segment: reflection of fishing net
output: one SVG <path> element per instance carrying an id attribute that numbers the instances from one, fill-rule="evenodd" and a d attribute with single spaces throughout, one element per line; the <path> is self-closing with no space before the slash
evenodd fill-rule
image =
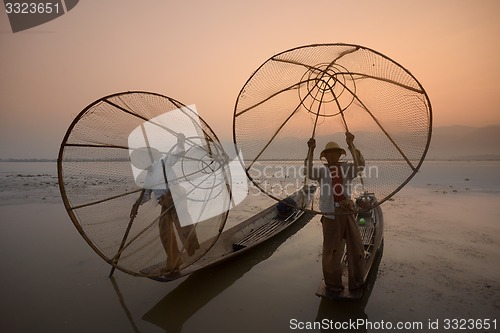
<path id="1" fill-rule="evenodd" d="M 431 106 L 424 89 L 408 71 L 384 55 L 358 45 L 334 44 L 325 44 L 300 47 L 277 54 L 264 63 L 248 80 L 239 94 L 234 111 L 234 141 L 241 151 L 248 176 L 263 192 L 276 199 L 281 200 L 302 186 L 305 180 L 303 169 L 304 161 L 308 154 L 307 140 L 312 137 L 316 139 L 315 165 L 319 165 L 319 155 L 328 141 L 335 141 L 348 152 L 346 158 L 358 166 L 362 161 L 355 161 L 347 149 L 345 134 L 347 130 L 355 135 L 354 146 L 362 152 L 366 163 L 362 173 L 349 184 L 354 199 L 367 192 L 376 194 L 379 204 L 385 201 L 406 184 L 417 171 L 422 163 L 429 145 L 431 130 Z M 317 203 L 312 210 L 319 209 Z"/>
<path id="2" fill-rule="evenodd" d="M 145 273 L 140 270 L 158 264 L 159 269 L 166 268 L 167 261 L 181 270 L 205 254 L 217 239 L 225 223 L 230 201 L 229 176 L 225 167 L 227 158 L 215 134 L 203 120 L 193 110 L 170 98 L 156 94 L 144 92 L 127 92 L 104 97 L 91 104 L 78 115 L 68 130 L 61 147 L 58 160 L 59 182 L 64 203 L 73 222 L 81 234 L 94 250 L 109 263 L 130 274 L 154 276 L 161 273 Z M 167 255 L 160 238 L 159 224 L 167 223 L 162 217 L 174 212 L 174 203 L 188 209 L 177 209 L 179 226 L 172 224 L 165 234 L 168 245 L 177 244 L 176 248 Z M 136 218 L 131 218 L 134 202 L 149 195 L 151 199 L 138 207 Z M 168 182 L 170 196 L 165 195 Z M 217 206 L 219 210 L 214 210 L 211 206 Z M 161 205 L 157 200 L 163 198 Z"/>

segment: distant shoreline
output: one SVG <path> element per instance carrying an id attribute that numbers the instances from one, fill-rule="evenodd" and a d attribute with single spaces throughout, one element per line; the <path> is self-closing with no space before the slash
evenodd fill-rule
<path id="1" fill-rule="evenodd" d="M 477 161 L 500 161 L 500 155 L 478 155 L 476 156 L 471 156 L 451 157 L 437 158 L 433 157 L 425 158 L 424 162 L 427 161 L 454 161 L 458 162 Z M 57 162 L 57 159 L 37 158 L 10 158 L 6 159 L 0 159 L 0 162 Z M 126 162 L 126 160 L 103 160 L 101 161 L 95 161 L 98 162 Z M 380 161 L 392 161 L 389 159 L 385 160 L 377 160 Z"/>
<path id="2" fill-rule="evenodd" d="M 57 162 L 57 159 L 49 159 L 41 158 L 43 159 L 33 158 L 9 158 L 7 159 L 0 159 L 0 162 Z"/>

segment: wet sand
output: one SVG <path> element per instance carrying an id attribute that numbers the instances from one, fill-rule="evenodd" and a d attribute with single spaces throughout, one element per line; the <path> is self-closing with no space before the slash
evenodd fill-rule
<path id="1" fill-rule="evenodd" d="M 390 201 L 383 204 L 385 224 L 385 244 L 382 259 L 362 301 L 347 303 L 326 302 L 314 295 L 321 278 L 321 230 L 318 216 L 305 221 L 238 259 L 169 283 L 161 283 L 116 272 L 114 279 L 108 279 L 109 267 L 88 246 L 71 223 L 58 195 L 55 170 L 51 166 L 38 164 L 25 170 L 7 170 L 0 173 L 1 188 L 0 193 L 0 254 L 3 264 L 0 282 L 2 289 L 0 331 L 5 332 L 43 331 L 53 332 L 291 332 L 291 323 L 312 323 L 327 319 L 336 322 L 365 319 L 373 323 L 421 322 L 425 332 L 429 321 L 438 321 L 442 332 L 445 318 L 481 319 L 500 320 L 500 214 L 497 208 L 500 196 L 498 175 L 491 173 L 491 178 L 476 170 L 472 177 L 455 172 L 453 178 L 435 177 L 440 166 L 431 165 Z M 246 213 L 259 208 L 269 201 L 261 199 L 246 203 Z M 359 327 L 349 332 L 398 331 Z M 487 165 L 487 170 L 499 170 L 497 164 Z M 317 333 L 321 329 L 303 330 Z"/>

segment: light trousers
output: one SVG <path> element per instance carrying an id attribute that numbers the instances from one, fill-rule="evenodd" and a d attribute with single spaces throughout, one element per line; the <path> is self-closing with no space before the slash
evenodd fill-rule
<path id="1" fill-rule="evenodd" d="M 177 240 L 176 231 L 177 229 L 178 236 L 184 248 L 188 255 L 192 256 L 196 250 L 200 248 L 194 225 L 182 226 L 180 224 L 175 205 L 170 193 L 165 194 L 160 201 L 162 207 L 159 222 L 159 231 L 162 244 L 167 256 L 166 269 L 169 272 L 177 270 L 182 263 L 181 254 Z"/>
<path id="2" fill-rule="evenodd" d="M 343 267 L 341 261 L 343 256 L 344 244 L 347 244 L 348 282 L 349 289 L 355 289 L 361 287 L 364 282 L 365 268 L 364 270 L 365 263 L 364 248 L 358 228 L 353 214 L 348 214 L 340 215 L 335 215 L 335 219 L 331 219 L 323 216 L 321 220 L 323 232 L 323 243 L 322 266 L 325 283 L 328 287 L 339 288 L 343 287 L 342 278 Z"/>

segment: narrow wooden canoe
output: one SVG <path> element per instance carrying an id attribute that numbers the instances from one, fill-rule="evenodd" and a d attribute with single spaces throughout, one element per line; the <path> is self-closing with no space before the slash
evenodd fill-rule
<path id="1" fill-rule="evenodd" d="M 304 215 L 305 211 L 298 208 L 291 209 L 285 214 L 279 214 L 278 209 L 279 202 L 273 205 L 231 228 L 222 232 L 214 246 L 202 257 L 189 266 L 177 272 L 158 274 L 165 264 L 161 263 L 141 270 L 142 274 L 149 275 L 151 279 L 163 282 L 171 281 L 199 270 L 222 262 L 233 258 L 260 244 L 278 234 L 299 220 Z M 298 207 L 306 208 L 310 203 L 316 190 L 316 186 L 306 186 L 290 196 L 294 201 Z"/>

